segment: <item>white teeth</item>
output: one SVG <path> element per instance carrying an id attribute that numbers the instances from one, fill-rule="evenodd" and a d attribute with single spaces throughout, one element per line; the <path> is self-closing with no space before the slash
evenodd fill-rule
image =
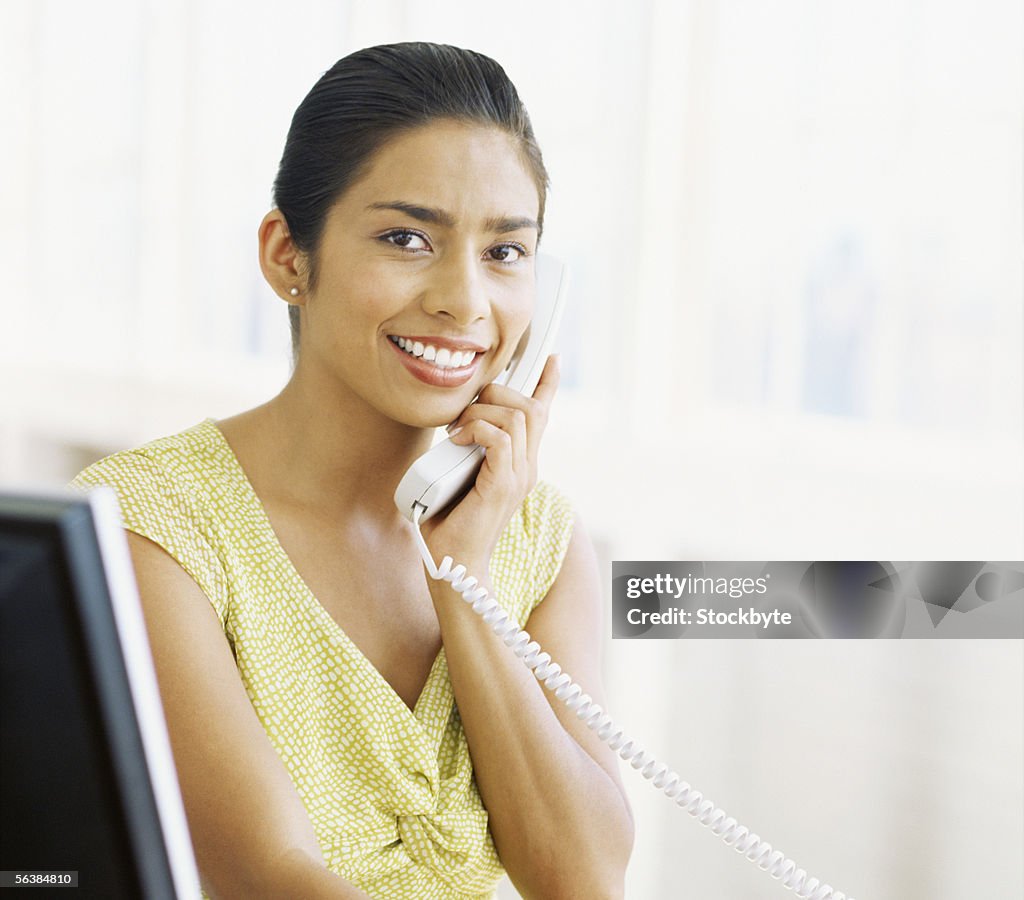
<path id="1" fill-rule="evenodd" d="M 440 368 L 461 368 L 470 365 L 474 360 L 477 354 L 473 351 L 452 351 L 446 348 L 439 349 L 432 345 L 415 342 L 409 339 L 401 337 L 391 337 L 392 342 L 408 353 L 431 363 Z"/>

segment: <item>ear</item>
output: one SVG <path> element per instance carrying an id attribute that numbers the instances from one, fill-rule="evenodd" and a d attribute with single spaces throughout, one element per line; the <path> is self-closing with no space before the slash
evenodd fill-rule
<path id="1" fill-rule="evenodd" d="M 278 296 L 291 305 L 301 306 L 305 304 L 307 283 L 307 262 L 305 254 L 298 250 L 291 237 L 287 222 L 279 209 L 273 209 L 263 218 L 258 231 L 260 264 L 264 277 Z"/>

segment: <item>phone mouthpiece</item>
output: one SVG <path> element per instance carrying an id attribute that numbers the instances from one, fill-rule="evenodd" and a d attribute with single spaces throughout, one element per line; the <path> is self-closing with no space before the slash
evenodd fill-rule
<path id="1" fill-rule="evenodd" d="M 399 484 L 394 495 L 397 508 L 409 521 L 413 521 L 414 508 L 417 504 L 423 509 L 418 521 L 425 521 L 446 508 L 454 502 L 472 486 L 484 458 L 484 448 L 478 445 L 458 445 L 446 438 L 420 457 L 405 474 Z"/>

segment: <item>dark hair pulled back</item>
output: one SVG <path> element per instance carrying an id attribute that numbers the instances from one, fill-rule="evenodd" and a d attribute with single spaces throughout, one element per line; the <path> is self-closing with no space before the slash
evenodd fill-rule
<path id="1" fill-rule="evenodd" d="M 317 253 L 328 213 L 341 194 L 365 172 L 378 148 L 398 134 L 442 118 L 499 127 L 518 140 L 524 159 L 536 182 L 540 200 L 538 223 L 542 223 L 548 178 L 527 113 L 512 82 L 498 63 L 481 53 L 446 45 L 416 42 L 377 46 L 359 50 L 339 60 L 318 81 L 294 113 L 274 186 L 274 203 L 286 219 L 293 242 L 309 258 L 308 286 L 315 287 L 317 275 Z M 298 349 L 299 311 L 296 306 L 289 307 L 293 349 Z"/>

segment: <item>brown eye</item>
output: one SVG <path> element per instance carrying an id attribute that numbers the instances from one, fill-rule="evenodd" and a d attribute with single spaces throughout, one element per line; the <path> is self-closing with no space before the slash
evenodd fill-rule
<path id="1" fill-rule="evenodd" d="M 489 257 L 495 261 L 505 263 L 513 263 L 525 256 L 525 249 L 516 244 L 501 244 L 490 249 L 488 252 Z"/>
<path id="2" fill-rule="evenodd" d="M 392 245 L 404 250 L 417 251 L 430 249 L 429 245 L 425 237 L 418 232 L 406 229 L 399 229 L 387 233 L 381 236 L 381 240 Z"/>

